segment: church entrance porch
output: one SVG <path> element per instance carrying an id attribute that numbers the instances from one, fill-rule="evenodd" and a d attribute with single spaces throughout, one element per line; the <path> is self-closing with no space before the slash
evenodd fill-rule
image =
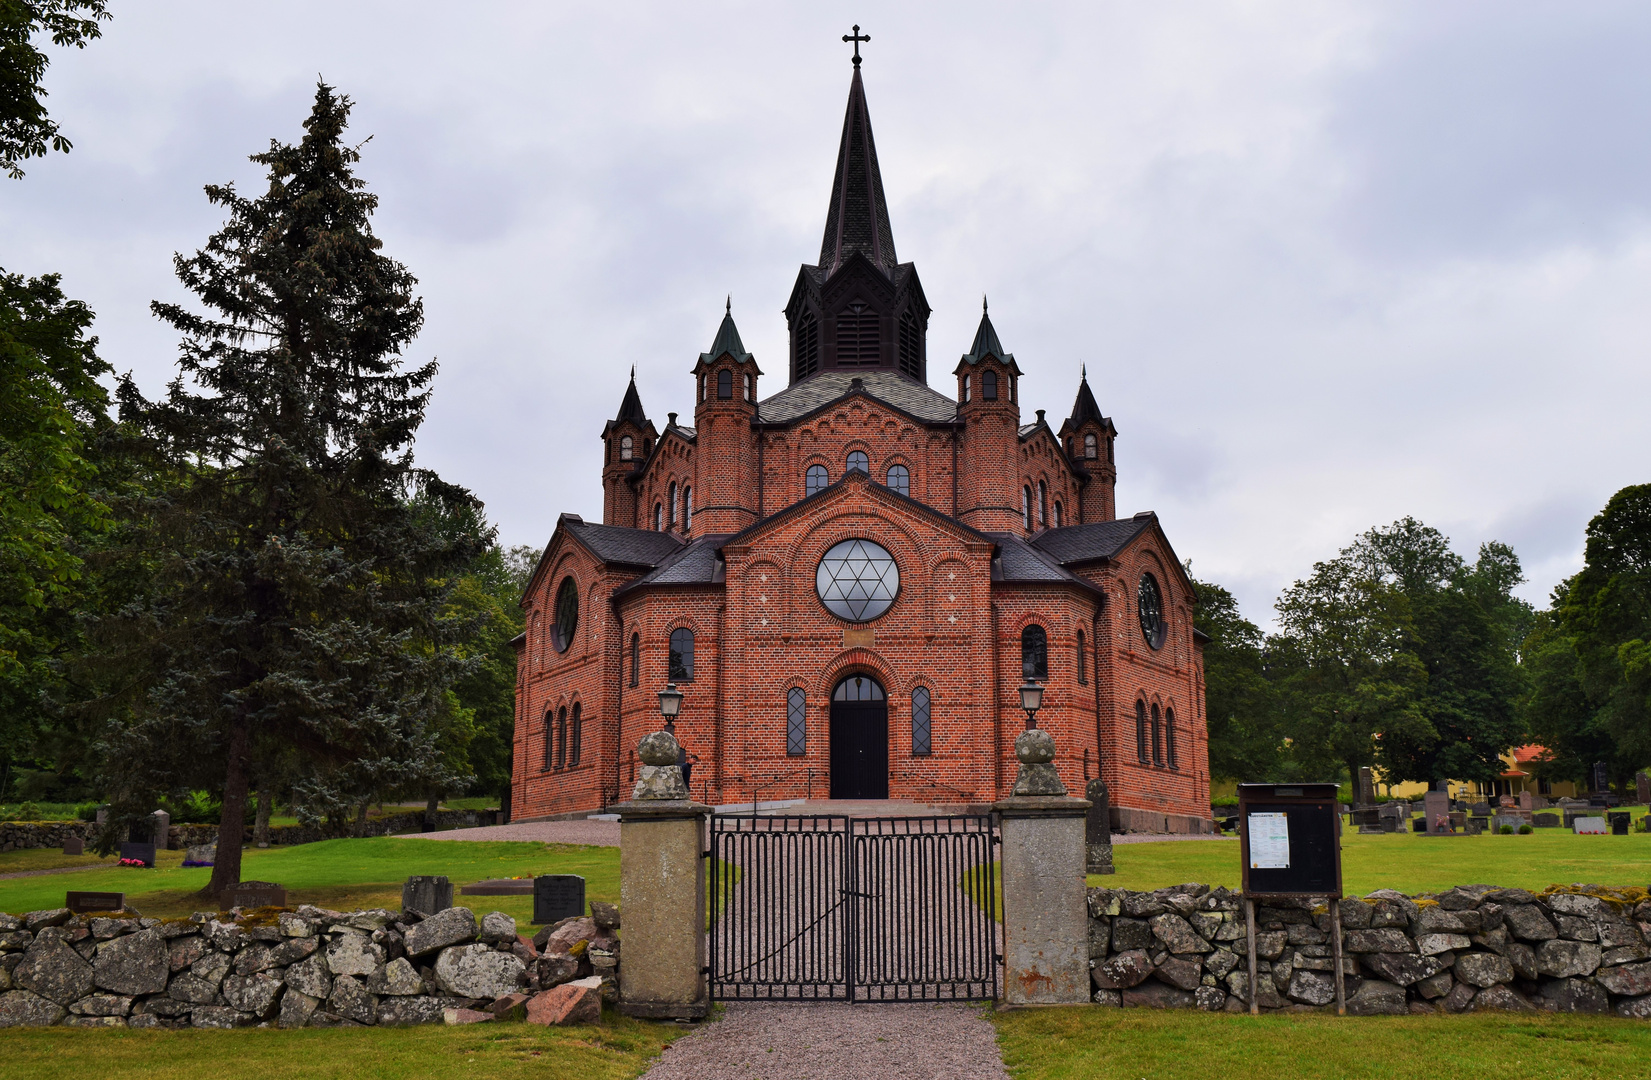
<path id="1" fill-rule="evenodd" d="M 834 800 L 883 800 L 888 798 L 888 707 L 884 689 L 873 677 L 854 675 L 840 681 L 833 692 L 830 709 L 830 798 Z"/>

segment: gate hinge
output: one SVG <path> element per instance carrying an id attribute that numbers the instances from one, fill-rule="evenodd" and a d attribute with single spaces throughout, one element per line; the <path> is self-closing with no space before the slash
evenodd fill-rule
<path id="1" fill-rule="evenodd" d="M 699 973 L 703 975 L 709 975 L 711 972 L 711 967 L 708 965 L 699 969 Z"/>

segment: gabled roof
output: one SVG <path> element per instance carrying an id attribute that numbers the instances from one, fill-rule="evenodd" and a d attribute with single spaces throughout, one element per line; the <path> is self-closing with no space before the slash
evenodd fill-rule
<path id="1" fill-rule="evenodd" d="M 746 351 L 731 315 L 731 297 L 725 308 L 725 314 L 709 351 L 701 354 L 699 358 L 700 365 L 709 363 L 726 354 L 731 355 L 739 363 L 754 363 L 754 357 Z"/>
<path id="2" fill-rule="evenodd" d="M 1155 515 L 1148 513 L 1127 519 L 1063 527 L 1044 531 L 1030 541 L 1031 545 L 1063 566 L 1094 560 L 1114 558 L 1142 532 L 1153 527 L 1156 521 Z"/>
<path id="3" fill-rule="evenodd" d="M 838 270 L 851 253 L 858 251 L 891 278 L 898 264 L 860 70 L 856 67 L 853 74 L 819 263 L 826 278 Z"/>
<path id="4" fill-rule="evenodd" d="M 1062 568 L 1057 561 L 1022 538 L 1010 533 L 987 533 L 999 546 L 992 563 L 992 578 L 993 582 L 1022 583 L 1048 582 L 1079 585 L 1096 592 L 1096 585 Z"/>
<path id="5" fill-rule="evenodd" d="M 853 380 L 858 380 L 867 395 L 920 420 L 932 423 L 952 421 L 956 418 L 958 404 L 949 397 L 899 372 L 883 370 L 858 371 L 834 370 L 819 373 L 791 386 L 760 403 L 757 412 L 758 420 L 771 423 L 787 423 L 805 416 L 851 393 Z"/>
<path id="6" fill-rule="evenodd" d="M 645 585 L 687 585 L 714 584 L 722 581 L 725 568 L 719 554 L 721 546 L 733 534 L 707 534 L 693 539 L 663 561 L 651 572 L 617 590 L 616 596 Z"/>
<path id="7" fill-rule="evenodd" d="M 669 532 L 587 523 L 580 516 L 563 514 L 558 523 L 559 528 L 565 527 L 574 538 L 605 563 L 653 568 L 684 547 L 682 541 Z"/>

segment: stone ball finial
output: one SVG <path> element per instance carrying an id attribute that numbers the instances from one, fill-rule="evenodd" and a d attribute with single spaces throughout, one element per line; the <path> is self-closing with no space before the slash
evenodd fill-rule
<path id="1" fill-rule="evenodd" d="M 1029 729 L 1021 733 L 1017 738 L 1014 745 L 1017 758 L 1022 764 L 1046 764 L 1053 761 L 1056 751 L 1055 742 L 1049 733 L 1040 729 Z"/>
<path id="2" fill-rule="evenodd" d="M 648 735 L 641 740 L 638 746 L 638 757 L 645 765 L 658 766 L 674 765 L 678 763 L 679 744 L 672 733 L 661 730 Z"/>

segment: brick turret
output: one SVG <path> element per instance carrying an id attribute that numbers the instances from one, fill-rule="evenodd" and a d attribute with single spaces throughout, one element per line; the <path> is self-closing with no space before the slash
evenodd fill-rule
<path id="1" fill-rule="evenodd" d="M 731 314 L 731 301 L 710 350 L 701 354 L 693 371 L 696 381 L 695 460 L 698 464 L 693 529 L 694 533 L 734 533 L 752 524 L 757 518 L 758 478 L 756 440 L 752 425 L 755 416 L 760 370 L 753 356 L 745 351 Z"/>
<path id="2" fill-rule="evenodd" d="M 632 479 L 648 455 L 657 436 L 656 430 L 643 409 L 636 386 L 634 366 L 631 379 L 616 417 L 605 425 L 602 435 L 605 445 L 602 477 L 604 492 L 604 524 L 628 527 L 641 527 L 637 507 L 637 496 Z"/>
<path id="3" fill-rule="evenodd" d="M 1020 372 L 1012 354 L 1003 349 L 983 303 L 983 315 L 970 352 L 963 356 L 956 368 L 959 418 L 965 422 L 959 456 L 968 464 L 959 471 L 957 518 L 978 530 L 1024 532 L 1018 465 L 1019 426 L 1018 381 Z"/>
<path id="4" fill-rule="evenodd" d="M 1072 412 L 1060 429 L 1059 436 L 1063 447 L 1074 469 L 1083 479 L 1079 525 L 1114 520 L 1116 473 L 1114 443 L 1117 433 L 1112 421 L 1102 414 L 1087 383 L 1086 372 L 1081 369 L 1080 384 Z"/>

